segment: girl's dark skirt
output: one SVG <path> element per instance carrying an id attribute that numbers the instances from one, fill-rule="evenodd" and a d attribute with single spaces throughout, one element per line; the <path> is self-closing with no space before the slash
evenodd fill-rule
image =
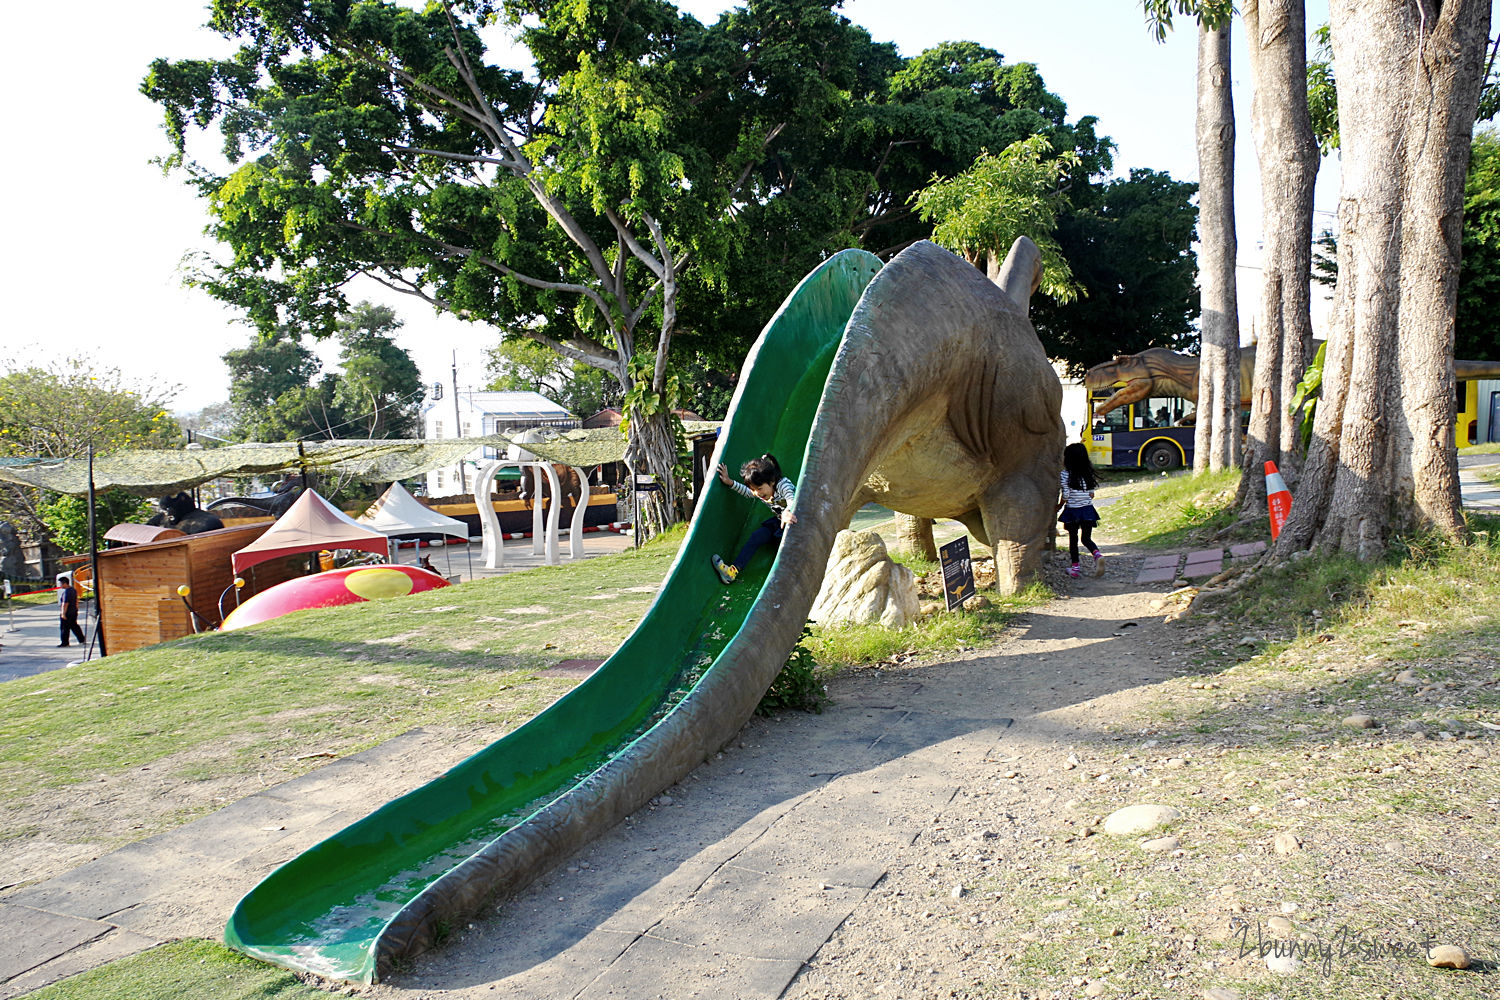
<path id="1" fill-rule="evenodd" d="M 1059 523 L 1066 525 L 1087 523 L 1091 525 L 1098 524 L 1100 517 L 1094 506 L 1092 504 L 1079 507 L 1066 507 L 1059 518 Z"/>

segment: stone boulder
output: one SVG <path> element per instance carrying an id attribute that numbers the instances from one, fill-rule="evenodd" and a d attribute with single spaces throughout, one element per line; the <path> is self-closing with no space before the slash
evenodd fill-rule
<path id="1" fill-rule="evenodd" d="M 820 590 L 809 614 L 812 620 L 822 623 L 841 623 L 880 624 L 893 628 L 905 627 L 919 617 L 919 605 L 915 577 L 911 570 L 892 560 L 880 535 L 874 532 L 859 532 L 844 530 L 836 537 Z"/>

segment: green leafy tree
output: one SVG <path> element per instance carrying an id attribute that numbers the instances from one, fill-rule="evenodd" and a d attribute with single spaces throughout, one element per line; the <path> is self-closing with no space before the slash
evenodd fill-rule
<path id="1" fill-rule="evenodd" d="M 0 368 L 0 455 L 19 457 L 80 458 L 92 447 L 97 456 L 123 448 L 178 448 L 182 442 L 181 430 L 166 409 L 165 398 L 176 392 L 177 386 L 146 386 L 115 369 L 100 366 L 85 357 L 73 357 L 45 366 L 20 366 L 6 361 Z M 8 484 L 0 484 L 0 520 L 12 520 L 20 530 L 39 535 L 48 531 L 40 509 L 55 498 L 51 493 Z"/>
<path id="2" fill-rule="evenodd" d="M 361 302 L 338 319 L 338 335 L 342 348 L 340 355 L 341 372 L 334 388 L 332 401 L 343 417 L 342 426 L 335 428 L 338 437 L 398 438 L 420 436 L 420 406 L 425 394 L 420 372 L 408 352 L 395 343 L 394 334 L 403 325 L 390 307 Z"/>
<path id="3" fill-rule="evenodd" d="M 228 265 L 206 264 L 195 280 L 211 293 L 242 306 L 263 331 L 289 321 L 316 333 L 331 331 L 348 278 L 362 273 L 467 318 L 518 331 L 570 359 L 605 370 L 626 390 L 644 372 L 643 400 L 664 394 L 684 269 L 692 261 L 704 282 L 720 281 L 727 222 L 752 169 L 792 112 L 810 120 L 841 93 L 794 58 L 796 86 L 784 87 L 778 60 L 765 57 L 836 20 L 824 5 L 757 3 L 737 22 L 754 43 L 740 47 L 729 30 L 711 31 L 659 0 L 573 4 L 516 1 L 499 7 L 433 3 L 419 11 L 371 0 L 344 5 L 256 0 L 216 0 L 209 24 L 243 46 L 229 60 L 155 62 L 142 89 L 163 107 L 175 155 L 210 205 L 213 234 L 234 249 Z M 487 61 L 479 31 L 497 11 L 520 26 L 541 74 L 538 83 Z M 669 420 L 658 407 L 653 417 L 631 421 L 632 460 L 668 481 L 676 456 Z M 220 177 L 185 157 L 188 126 L 219 126 L 235 171 Z M 653 519 L 673 520 L 677 505 L 669 490 Z"/>
<path id="4" fill-rule="evenodd" d="M 81 457 L 91 444 L 98 455 L 126 447 L 145 448 L 180 446 L 182 432 L 167 411 L 164 399 L 177 391 L 178 386 L 150 386 L 127 377 L 119 369 L 101 367 L 86 357 L 73 357 L 45 366 L 21 366 L 3 362 L 4 374 L 0 374 L 0 454 L 25 457 L 68 458 Z"/>
<path id="5" fill-rule="evenodd" d="M 1081 290 L 1054 236 L 1059 214 L 1067 204 L 1061 185 L 1079 165 L 1079 156 L 1068 152 L 1049 159 L 1053 147 L 1045 137 L 1038 135 L 1012 143 L 998 154 L 983 151 L 971 167 L 955 177 L 938 180 L 917 194 L 914 204 L 922 218 L 933 223 L 933 241 L 963 254 L 969 261 L 996 274 L 1015 238 L 1026 235 L 1040 248 L 1042 265 L 1041 290 L 1061 303 L 1075 299 Z"/>
<path id="6" fill-rule="evenodd" d="M 1496 314 L 1496 303 L 1500 301 L 1500 138 L 1493 130 L 1485 129 L 1475 133 L 1465 188 L 1461 259 L 1455 320 L 1455 356 L 1467 359 L 1500 361 L 1500 318 Z"/>
<path id="7" fill-rule="evenodd" d="M 230 373 L 230 403 L 235 416 L 235 437 L 244 440 L 275 441 L 286 440 L 286 428 L 279 422 L 269 421 L 267 414 L 283 395 L 302 390 L 318 375 L 321 366 L 315 354 L 302 343 L 300 332 L 283 324 L 265 333 L 253 334 L 249 346 L 228 351 L 221 357 Z M 299 430 L 304 426 L 318 426 L 299 423 L 291 439 L 304 436 Z"/>
<path id="8" fill-rule="evenodd" d="M 599 370 L 570 361 L 534 342 L 512 337 L 486 350 L 486 389 L 493 391 L 534 391 L 542 394 L 581 418 L 585 418 L 607 407 L 620 405 L 623 395 L 615 382 Z"/>
<path id="9" fill-rule="evenodd" d="M 790 288 L 827 255 L 853 245 L 886 258 L 932 233 L 932 224 L 920 217 L 911 198 L 937 178 L 950 178 L 969 168 L 984 150 L 1001 150 L 1034 134 L 1044 136 L 1055 150 L 1077 154 L 1079 167 L 1066 184 L 1070 211 L 1094 198 L 1087 179 L 1110 168 L 1113 143 L 1096 133 L 1092 116 L 1069 121 L 1065 102 L 1047 90 L 1034 64 L 1006 63 L 999 52 L 972 42 L 948 42 L 903 61 L 888 44 L 873 42 L 859 29 L 843 29 L 843 34 L 830 30 L 826 48 L 848 54 L 836 82 L 847 91 L 847 99 L 822 111 L 822 118 L 803 128 L 795 118 L 777 138 L 774 153 L 746 186 L 759 193 L 736 214 L 735 239 L 728 249 L 730 281 L 712 288 L 689 281 L 684 288 L 685 344 L 727 379 L 762 325 Z"/>
<path id="10" fill-rule="evenodd" d="M 55 544 L 66 552 L 73 553 L 87 552 L 90 547 L 87 497 L 56 494 L 48 492 L 38 506 L 39 517 L 46 526 Z M 114 488 L 95 493 L 95 536 L 102 538 L 105 531 L 118 524 L 131 522 L 142 523 L 156 510 L 151 502 L 122 490 Z"/>
<path id="11" fill-rule="evenodd" d="M 303 343 L 301 334 L 288 325 L 279 326 L 267 335 L 254 334 L 248 347 L 231 350 L 222 357 L 231 374 L 231 402 L 236 423 L 235 436 L 243 440 L 274 441 L 345 437 L 385 438 L 414 436 L 419 428 L 419 406 L 425 394 L 420 372 L 407 351 L 396 345 L 393 335 L 403 325 L 391 308 L 361 301 L 335 319 L 335 331 L 341 345 L 339 373 L 322 373 L 320 361 Z"/>
<path id="12" fill-rule="evenodd" d="M 1181 350 L 1196 344 L 1193 322 L 1199 311 L 1196 262 L 1192 249 L 1198 212 L 1192 200 L 1198 186 L 1156 171 L 1137 169 L 1100 187 L 1096 206 L 1063 214 L 1058 219 L 1056 241 L 1084 294 L 1064 304 L 1037 297 L 1031 304 L 1032 319 L 1049 356 L 1065 361 L 1075 375 L 1115 354 L 1136 352 L 1158 346 Z"/>
<path id="13" fill-rule="evenodd" d="M 1327 157 L 1339 149 L 1339 134 L 1337 92 L 1333 69 L 1333 58 L 1329 25 L 1325 23 L 1312 30 L 1314 52 L 1307 62 L 1307 89 L 1310 120 L 1321 153 Z"/>

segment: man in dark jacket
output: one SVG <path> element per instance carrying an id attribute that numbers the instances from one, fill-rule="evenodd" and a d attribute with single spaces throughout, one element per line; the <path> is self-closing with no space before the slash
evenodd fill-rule
<path id="1" fill-rule="evenodd" d="M 59 647 L 69 646 L 70 631 L 82 645 L 86 639 L 78 621 L 78 595 L 69 576 L 64 576 L 59 578 L 62 585 L 59 589 L 60 640 Z"/>

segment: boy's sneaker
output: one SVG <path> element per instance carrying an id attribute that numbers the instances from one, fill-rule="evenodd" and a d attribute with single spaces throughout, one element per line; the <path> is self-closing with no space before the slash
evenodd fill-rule
<path id="1" fill-rule="evenodd" d="M 1095 578 L 1103 574 L 1105 566 L 1105 557 L 1102 552 L 1097 550 L 1093 553 L 1094 567 L 1093 571 Z"/>
<path id="2" fill-rule="evenodd" d="M 1069 566 L 1066 572 L 1069 577 L 1074 578 L 1078 578 L 1080 575 L 1080 566 L 1076 563 Z"/>
<path id="3" fill-rule="evenodd" d="M 718 554 L 713 554 L 710 562 L 724 584 L 728 585 L 736 582 L 738 571 L 737 567 L 732 564 L 725 563 Z"/>

